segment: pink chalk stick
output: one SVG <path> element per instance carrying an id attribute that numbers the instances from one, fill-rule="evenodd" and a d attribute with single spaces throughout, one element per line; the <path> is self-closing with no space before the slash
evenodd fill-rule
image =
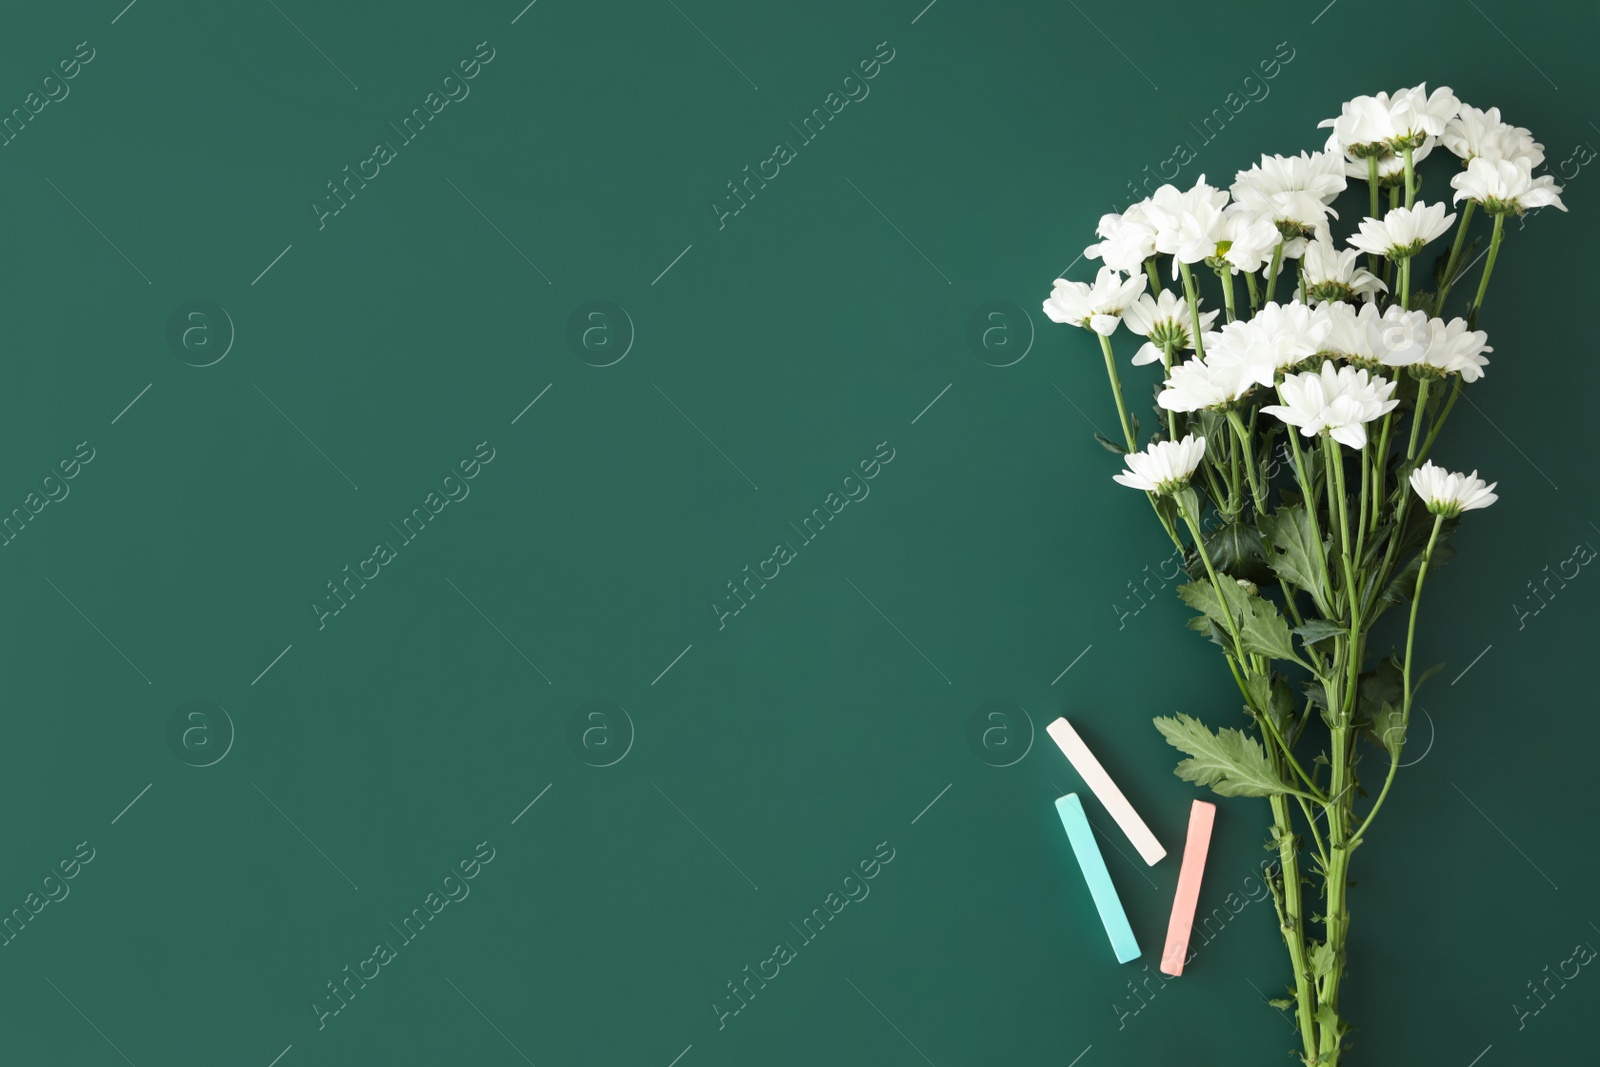
<path id="1" fill-rule="evenodd" d="M 1173 976 L 1181 976 L 1186 958 L 1215 816 L 1215 805 L 1195 799 L 1192 805 L 1186 842 L 1160 969 L 1163 973 Z"/>

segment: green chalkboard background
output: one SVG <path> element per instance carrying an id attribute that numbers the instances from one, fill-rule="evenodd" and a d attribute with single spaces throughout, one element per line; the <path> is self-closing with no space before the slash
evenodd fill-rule
<path id="1" fill-rule="evenodd" d="M 1159 530 L 1090 435 L 1113 421 L 1093 340 L 1037 311 L 1058 272 L 1085 279 L 1093 223 L 1184 142 L 1196 152 L 1178 180 L 1227 181 L 1262 152 L 1321 147 L 1317 124 L 1349 96 L 1429 81 L 1534 129 L 1564 178 L 1570 215 L 1544 212 L 1510 235 L 1484 317 L 1495 361 L 1441 444 L 1443 458 L 1499 480 L 1502 504 L 1462 524 L 1459 555 L 1429 588 L 1422 652 L 1444 664 L 1386 819 L 1357 861 L 1348 1014 L 1358 1028 L 1353 1065 L 1577 1062 L 1590 1047 L 1600 979 L 1581 975 L 1533 1015 L 1529 990 L 1596 930 L 1592 582 L 1586 571 L 1537 605 L 1528 590 L 1599 534 L 1591 447 L 1593 246 L 1600 239 L 1594 7 L 1577 3 L 1231 4 L 922 0 L 755 5 L 718 0 L 419 2 L 79 0 L 11 7 L 0 35 L 0 115 L 25 108 L 0 153 L 4 223 L 0 513 L 57 494 L 1 551 L 0 914 L 62 892 L 0 950 L 0 1062 L 8 1064 L 954 1065 L 1277 1064 L 1295 1040 L 1288 1020 L 1264 1004 L 1288 979 L 1269 906 L 1250 896 L 1266 821 L 1259 801 L 1222 801 L 1204 901 L 1244 903 L 1177 981 L 1153 980 L 1191 798 L 1150 718 L 1182 709 L 1221 722 L 1236 712 L 1222 664 L 1171 595 L 1131 596 L 1166 557 Z M 1091 802 L 1145 957 L 1114 963 L 1051 803 L 1082 784 L 1042 731 L 1070 714 L 1174 854 L 1147 869 Z M 401 947 L 336 1015 L 328 988 L 386 940 Z M 796 954 L 736 1015 L 729 990 L 782 942 Z M 782 541 L 796 554 L 736 615 L 727 584 L 761 567 Z M 795 154 L 746 204 L 728 191 L 781 142 Z M 794 128 L 833 92 L 860 94 L 809 143 Z M 810 943 L 791 926 L 847 889 L 858 896 Z M 833 493 L 858 495 L 808 544 L 794 528 Z M 460 493 L 408 543 L 394 528 L 432 494 Z M 458 895 L 408 943 L 395 927 L 447 886 Z M 406 142 L 400 120 L 446 91 L 458 95 Z M 378 572 L 344 604 L 328 592 L 346 568 Z M 348 168 L 377 174 L 344 203 L 327 189 Z M 1448 161 L 1432 161 L 1423 197 L 1444 194 Z M 31 114 L 29 93 L 68 94 Z"/>

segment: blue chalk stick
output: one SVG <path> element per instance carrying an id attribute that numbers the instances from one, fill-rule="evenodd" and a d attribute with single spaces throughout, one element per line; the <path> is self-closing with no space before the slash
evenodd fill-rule
<path id="1" fill-rule="evenodd" d="M 1056 800 L 1057 810 L 1119 963 L 1126 963 L 1139 957 L 1140 951 L 1123 907 L 1114 887 L 1079 798 L 1076 794 L 1069 794 Z"/>

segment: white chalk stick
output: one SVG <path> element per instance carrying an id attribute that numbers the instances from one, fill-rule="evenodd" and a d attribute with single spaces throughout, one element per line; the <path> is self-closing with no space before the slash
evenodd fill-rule
<path id="1" fill-rule="evenodd" d="M 1154 865 L 1167 855 L 1165 850 L 1096 758 L 1065 718 L 1058 718 L 1047 727 L 1047 731 L 1063 752 L 1089 788 L 1107 810 L 1148 865 Z"/>

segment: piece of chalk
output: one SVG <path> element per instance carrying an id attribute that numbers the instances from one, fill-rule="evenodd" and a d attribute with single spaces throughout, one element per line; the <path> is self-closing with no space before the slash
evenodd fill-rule
<path id="1" fill-rule="evenodd" d="M 1186 842 L 1160 969 L 1163 973 L 1173 976 L 1181 976 L 1186 958 L 1214 821 L 1215 805 L 1195 799 L 1192 804 Z"/>
<path id="2" fill-rule="evenodd" d="M 1047 731 L 1091 790 L 1111 815 L 1147 864 L 1154 865 L 1167 853 L 1093 754 L 1065 718 L 1058 718 L 1047 727 Z"/>
<path id="3" fill-rule="evenodd" d="M 1114 887 L 1079 798 L 1076 794 L 1069 794 L 1056 800 L 1057 810 L 1119 963 L 1125 963 L 1139 957 L 1140 951 L 1125 912 Z"/>

